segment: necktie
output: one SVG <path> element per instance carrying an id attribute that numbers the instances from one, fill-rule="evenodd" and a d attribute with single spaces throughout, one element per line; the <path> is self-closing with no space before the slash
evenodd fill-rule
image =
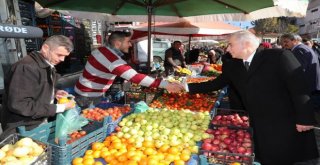
<path id="1" fill-rule="evenodd" d="M 249 62 L 245 61 L 244 64 L 244 65 L 247 71 L 248 69 L 249 71 Z"/>

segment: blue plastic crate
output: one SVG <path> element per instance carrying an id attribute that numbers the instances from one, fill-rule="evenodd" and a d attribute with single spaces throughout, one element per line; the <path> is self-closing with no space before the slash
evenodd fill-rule
<path id="1" fill-rule="evenodd" d="M 106 138 L 107 134 L 108 123 L 106 119 L 102 122 L 91 122 L 86 126 L 82 128 L 88 133 L 85 136 L 77 140 L 70 144 L 67 144 L 68 138 L 66 137 L 59 138 L 59 144 L 56 143 L 54 138 L 55 134 L 55 127 L 56 123 L 52 122 L 45 124 L 43 124 L 32 130 L 26 131 L 25 126 L 18 127 L 18 131 L 21 136 L 28 137 L 38 140 L 47 144 L 52 147 L 52 152 L 51 163 L 54 165 L 66 165 L 71 164 L 71 162 L 75 157 L 79 157 L 83 155 L 93 142 L 102 142 Z"/>

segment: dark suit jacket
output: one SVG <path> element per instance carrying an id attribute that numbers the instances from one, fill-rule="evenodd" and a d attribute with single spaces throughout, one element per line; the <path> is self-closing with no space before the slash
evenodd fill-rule
<path id="1" fill-rule="evenodd" d="M 58 78 L 56 74 L 51 75 L 52 70 L 49 64 L 45 62 L 45 61 L 39 53 L 34 52 L 29 55 L 25 57 L 18 62 L 13 65 L 10 70 L 5 79 L 5 92 L 4 96 L 3 109 L 1 112 L 1 122 L 5 133 L 0 136 L 3 137 L 9 134 L 15 132 L 15 128 L 19 126 L 27 126 L 27 128 L 33 128 L 37 126 L 44 121 L 47 117 L 54 116 L 56 113 L 56 105 L 51 103 L 52 93 L 54 89 L 54 85 L 57 79 Z"/>
<path id="2" fill-rule="evenodd" d="M 292 51 L 293 53 L 298 60 L 302 66 L 307 76 L 307 80 L 309 80 L 310 85 L 309 85 L 312 91 L 320 90 L 320 68 L 319 64 L 318 55 L 309 47 L 303 44 L 298 44 Z"/>
<path id="3" fill-rule="evenodd" d="M 309 96 L 309 91 L 306 86 L 305 76 L 300 64 L 291 52 L 279 49 L 264 49 L 266 50 L 257 51 L 255 55 L 248 71 L 245 68 L 242 60 L 234 59 L 225 64 L 221 75 L 213 81 L 202 84 L 202 88 L 209 90 L 216 90 L 228 84 L 232 84 L 238 92 L 244 104 L 246 110 L 248 111 L 251 125 L 254 131 L 254 140 L 256 156 L 263 164 L 276 165 L 286 165 L 295 162 L 318 157 L 315 139 L 313 130 L 301 133 L 297 132 L 296 128 L 296 124 L 309 125 L 315 124 L 312 107 Z M 189 86 L 190 91 L 199 87 Z"/>

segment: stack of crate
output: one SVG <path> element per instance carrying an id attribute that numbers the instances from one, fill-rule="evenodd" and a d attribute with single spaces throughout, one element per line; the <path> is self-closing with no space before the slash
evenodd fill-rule
<path id="1" fill-rule="evenodd" d="M 27 2 L 22 0 L 19 0 L 18 3 L 19 9 L 20 11 L 21 23 L 26 26 L 35 26 L 36 24 L 35 10 L 34 6 L 34 2 L 30 1 Z M 38 50 L 40 47 L 40 42 L 42 42 L 38 39 L 32 38 L 26 38 L 25 40 L 26 48 L 27 52 L 30 52 L 34 50 Z"/>

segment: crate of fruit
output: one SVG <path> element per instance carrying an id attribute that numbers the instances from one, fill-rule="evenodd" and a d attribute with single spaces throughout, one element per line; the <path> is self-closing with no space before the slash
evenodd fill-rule
<path id="1" fill-rule="evenodd" d="M 213 115 L 212 119 L 211 124 L 216 125 L 227 126 L 232 127 L 236 127 L 249 128 L 249 116 L 247 112 L 243 110 L 238 110 L 219 108 L 217 108 L 213 110 Z"/>
<path id="2" fill-rule="evenodd" d="M 151 88 L 141 88 L 140 90 L 136 91 L 126 91 L 125 94 L 125 103 L 127 104 L 136 103 L 140 101 L 144 101 L 148 104 L 152 102 L 154 99 L 163 94 L 164 90 L 163 89 Z"/>
<path id="3" fill-rule="evenodd" d="M 136 103 L 140 101 L 145 101 L 146 103 L 146 93 L 141 91 L 126 91 L 124 95 L 125 95 L 125 103 L 128 104 L 132 103 Z"/>
<path id="4" fill-rule="evenodd" d="M 44 143 L 30 138 L 23 137 L 17 134 L 11 134 L 5 139 L 1 142 L 0 143 L 0 164 L 22 164 L 41 165 L 45 165 L 50 164 L 51 152 L 51 147 Z"/>
<path id="5" fill-rule="evenodd" d="M 96 142 L 100 142 L 104 140 L 107 134 L 108 123 L 106 119 L 102 122 L 94 122 L 96 121 L 88 122 L 90 123 L 82 128 L 85 133 L 81 132 L 77 133 L 72 133 L 71 135 L 57 139 L 55 139 L 55 131 L 56 121 L 43 124 L 32 130 L 27 131 L 24 126 L 18 127 L 18 131 L 20 134 L 22 136 L 31 138 L 47 144 L 52 148 L 51 157 L 51 163 L 59 165 L 66 165 L 70 164 L 73 158 L 78 157 L 84 154 L 89 147 L 91 143 Z"/>
<path id="6" fill-rule="evenodd" d="M 122 119 L 124 117 L 132 113 L 133 112 L 132 108 L 128 105 L 125 105 L 113 103 L 108 103 L 100 102 L 102 103 L 98 104 L 94 107 L 89 108 L 82 110 L 82 116 L 83 116 L 88 119 L 91 120 L 100 122 L 106 120 L 108 125 L 107 132 L 107 134 L 109 134 L 114 131 L 118 124 Z"/>
<path id="7" fill-rule="evenodd" d="M 206 161 L 210 164 L 219 164 L 228 165 L 232 163 L 237 162 L 241 163 L 241 165 L 252 165 L 254 161 L 254 152 L 253 154 L 254 149 L 252 133 L 252 129 L 248 128 L 239 128 L 231 127 L 215 126 L 211 125 L 210 128 L 205 132 L 212 135 L 210 138 L 203 140 L 201 147 L 200 154 L 206 157 Z"/>

